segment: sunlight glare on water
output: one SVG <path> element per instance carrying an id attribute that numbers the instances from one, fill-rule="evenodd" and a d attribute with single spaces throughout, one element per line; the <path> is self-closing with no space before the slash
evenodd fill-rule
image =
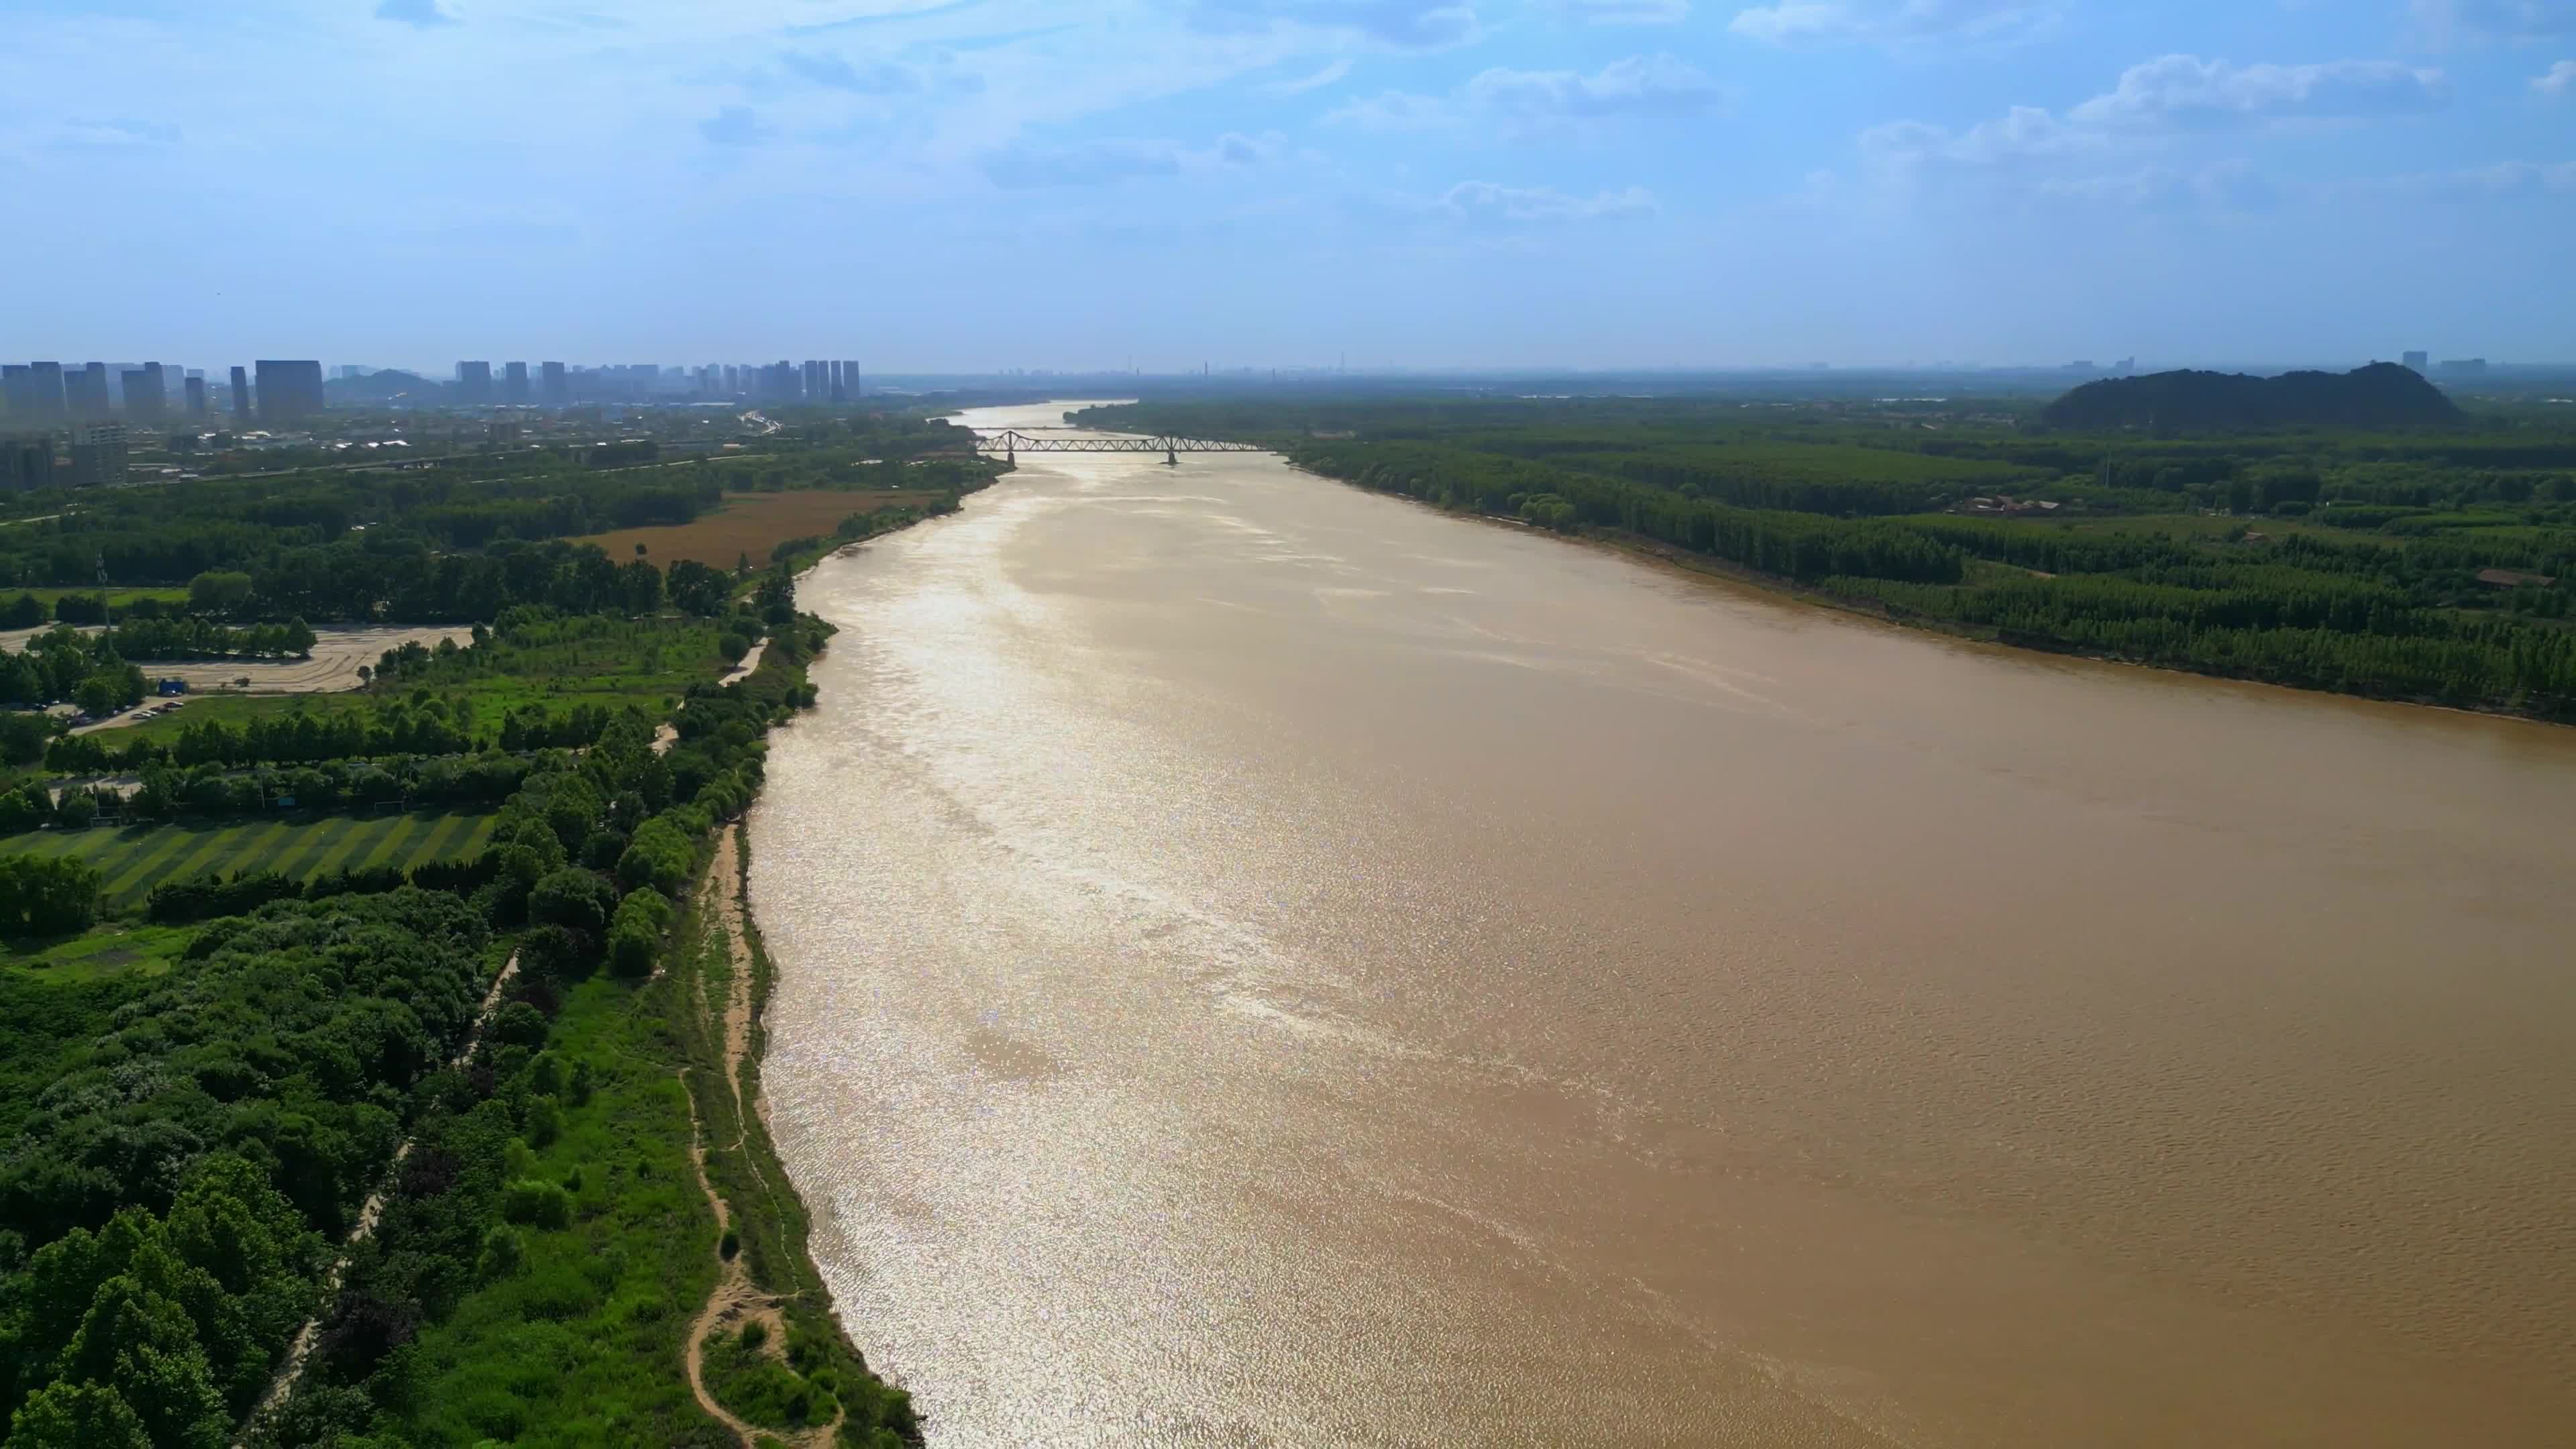
<path id="1" fill-rule="evenodd" d="M 1031 455 L 956 517 L 870 542 L 817 568 L 801 597 L 842 629 L 816 670 L 822 705 L 777 737 L 752 829 L 754 906 L 781 969 L 766 1078 L 783 1155 L 815 1214 L 814 1244 L 855 1341 L 926 1410 L 933 1445 L 1639 1445 L 2570 1444 L 2576 1419 L 2576 732 L 2026 655 L 1908 633 L 1302 476 L 1271 456 Z M 1058 421 L 1060 405 L 973 414 L 979 426 Z"/>

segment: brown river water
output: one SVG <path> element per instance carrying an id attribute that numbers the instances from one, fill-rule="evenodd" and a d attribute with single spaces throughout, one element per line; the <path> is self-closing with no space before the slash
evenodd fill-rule
<path id="1" fill-rule="evenodd" d="M 825 561 L 802 598 L 843 628 L 817 670 L 822 707 L 780 734 L 751 828 L 753 904 L 781 968 L 767 1075 L 777 1134 L 852 1337 L 927 1411 L 932 1445 L 2562 1445 L 2576 1443 L 2576 731 L 2017 653 L 1913 633 L 1297 474 L 1271 456 L 1028 455 L 960 514 Z M 1058 421 L 1061 405 L 970 414 L 977 425 Z"/>

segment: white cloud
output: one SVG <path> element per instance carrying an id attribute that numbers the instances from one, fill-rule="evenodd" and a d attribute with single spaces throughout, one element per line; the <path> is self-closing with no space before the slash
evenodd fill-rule
<path id="1" fill-rule="evenodd" d="M 2060 7 L 2056 0 L 1780 0 L 1773 4 L 1744 9 L 1729 24 L 1733 33 L 1775 44 L 1863 43 L 1901 50 L 1951 43 L 2004 43 L 2029 38 L 2055 19 Z"/>
<path id="2" fill-rule="evenodd" d="M 2562 99 L 2576 98 L 2576 60 L 2561 60 L 2549 71 L 2531 82 L 2532 89 L 2545 96 Z"/>
<path id="3" fill-rule="evenodd" d="M 2335 198 L 2390 199 L 2413 203 L 2436 200 L 2452 202 L 2562 196 L 2576 196 L 2576 162 L 2541 163 L 2510 161 L 2487 166 L 2443 172 L 2386 175 L 2338 182 L 2318 188 L 2318 195 Z"/>
<path id="4" fill-rule="evenodd" d="M 1327 124 L 1356 126 L 1368 130 L 1393 132 L 1436 130 L 1458 125 L 1463 119 L 1458 110 L 1443 99 L 1389 89 L 1375 96 L 1356 99 L 1327 113 L 1322 119 Z"/>
<path id="5" fill-rule="evenodd" d="M 1346 57 L 1329 62 L 1319 70 L 1303 76 L 1260 87 L 1264 94 L 1280 97 L 1302 94 L 1334 84 L 1346 76 L 1352 68 L 1352 62 Z"/>
<path id="6" fill-rule="evenodd" d="M 1627 57 L 1592 73 L 1491 68 L 1471 78 L 1450 98 L 1431 97 L 1392 90 L 1342 106 L 1326 116 L 1328 122 L 1385 131 L 1430 130 L 1482 120 L 1509 137 L 1528 137 L 1623 119 L 1670 119 L 1705 114 L 1726 99 L 1723 90 L 1703 72 L 1668 55 Z"/>
<path id="7" fill-rule="evenodd" d="M 2316 120 L 2418 112 L 2446 103 L 2450 88 L 2441 73 L 2370 61 L 2244 66 L 2170 55 L 2129 69 L 2113 90 L 2079 104 L 2061 116 L 2039 107 L 2017 106 L 1994 119 L 1956 130 L 1909 120 L 1871 128 L 1857 139 L 1866 166 L 1884 182 L 1916 190 L 1938 183 L 2034 196 L 2169 205 L 2186 200 L 2243 209 L 2271 200 L 2272 186 L 2239 161 L 2196 171 L 2153 158 L 2152 152 L 2172 149 L 2180 136 Z"/>
<path id="8" fill-rule="evenodd" d="M 2414 13 L 2438 38 L 2489 37 L 2526 41 L 2576 35 L 2576 0 L 2413 0 Z"/>
<path id="9" fill-rule="evenodd" d="M 2166 211 L 2205 209 L 2239 212 L 2262 210 L 2278 199 L 2277 187 L 2266 177 L 2244 161 L 2227 161 L 2194 171 L 2154 165 L 2123 172 L 2044 178 L 2033 187 L 2034 194 L 2044 199 L 2115 206 L 2135 210 Z"/>
<path id="10" fill-rule="evenodd" d="M 2014 107 L 2004 116 L 1957 132 L 1915 121 L 1901 121 L 1862 132 L 1859 144 L 1866 159 L 1884 171 L 1911 173 L 1940 169 L 1984 170 L 2019 165 L 2032 160 L 2065 158 L 2102 149 L 2108 142 L 2099 134 L 2072 126 L 2039 107 Z"/>
<path id="11" fill-rule="evenodd" d="M 1002 189 L 1105 186 L 1137 178 L 1168 177 L 1266 165 L 1279 159 L 1286 151 L 1284 139 L 1273 132 L 1255 136 L 1230 131 L 1203 149 L 1165 140 L 1108 139 L 1058 145 L 1019 143 L 996 150 L 982 159 L 986 178 Z"/>
<path id="12" fill-rule="evenodd" d="M 1432 208 L 1436 214 L 1467 222 L 1524 224 L 1573 222 L 1637 217 L 1654 213 L 1658 206 L 1651 193 L 1639 187 L 1600 192 L 1590 197 L 1575 197 L 1545 187 L 1521 188 L 1470 180 L 1453 186 Z"/>
<path id="13" fill-rule="evenodd" d="M 1720 102 L 1721 92 L 1705 73 L 1668 55 L 1630 57 L 1610 63 L 1591 76 L 1572 71 L 1522 71 L 1500 68 L 1488 69 L 1470 80 L 1461 92 L 1468 102 L 1517 125 L 1534 126 L 1618 117 L 1676 117 L 1702 114 Z"/>
<path id="14" fill-rule="evenodd" d="M 2545 164 L 2515 161 L 2453 173 L 2439 180 L 2453 192 L 2492 195 L 2576 194 L 2576 162 Z"/>
<path id="15" fill-rule="evenodd" d="M 456 24 L 455 18 L 441 10 L 436 0 L 381 0 L 373 12 L 375 18 L 425 28 Z"/>
<path id="16" fill-rule="evenodd" d="M 1201 28 L 1222 32 L 1254 32 L 1285 25 L 1342 32 L 1397 49 L 1432 50 L 1453 48 L 1479 39 L 1484 31 L 1474 7 L 1455 0 L 1194 0 L 1190 15 Z"/>
<path id="17" fill-rule="evenodd" d="M 2387 61 L 2345 60 L 2319 64 L 2235 66 L 2223 60 L 2204 60 L 2188 55 L 2171 55 L 2130 68 L 2113 91 L 2080 104 L 2070 112 L 2070 120 L 2087 126 L 2204 128 L 2232 126 L 2286 118 L 2347 118 L 2426 111 L 2448 102 L 2450 85 L 2441 71 L 2412 68 Z"/>
<path id="18" fill-rule="evenodd" d="M 1572 20 L 1595 25 L 1654 25 L 1677 24 L 1687 19 L 1691 10 L 1690 0 L 1545 0 L 1546 7 Z"/>

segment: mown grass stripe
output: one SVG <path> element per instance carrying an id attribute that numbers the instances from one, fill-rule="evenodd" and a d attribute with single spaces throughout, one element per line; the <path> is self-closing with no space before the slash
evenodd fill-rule
<path id="1" fill-rule="evenodd" d="M 176 875 L 192 875 L 219 858 L 225 831 L 214 829 L 191 830 L 168 825 L 159 833 L 169 837 L 150 848 L 113 855 L 100 862 L 105 873 L 105 886 L 110 895 L 120 897 L 142 895 L 151 883 Z"/>
<path id="2" fill-rule="evenodd" d="M 188 880 L 212 872 L 234 874 L 266 868 L 272 847 L 285 828 L 280 822 L 207 830 L 204 845 L 187 859 L 158 870 L 146 872 L 127 888 L 141 894 L 166 880 Z"/>
<path id="3" fill-rule="evenodd" d="M 365 848 L 377 844 L 377 835 L 368 830 L 365 822 L 343 821 L 339 823 L 343 828 L 337 832 L 330 845 L 310 867 L 308 878 L 321 876 L 346 868 L 351 858 Z"/>
<path id="4" fill-rule="evenodd" d="M 446 858 L 453 853 L 458 842 L 470 835 L 475 817 L 460 815 L 451 815 L 440 820 L 435 827 L 424 832 L 414 844 L 411 859 L 413 863 Z"/>
<path id="5" fill-rule="evenodd" d="M 59 838 L 63 839 L 62 852 L 94 863 L 120 850 L 122 831 L 106 828 L 87 828 L 76 832 L 68 832 Z M 138 840 L 129 844 L 140 845 L 144 841 Z"/>
<path id="6" fill-rule="evenodd" d="M 478 853 L 494 833 L 497 825 L 497 812 L 471 817 L 474 823 L 462 845 L 457 848 L 459 854 L 470 855 Z"/>
<path id="7" fill-rule="evenodd" d="M 349 829 L 359 823 L 345 820 L 313 821 L 292 827 L 288 840 L 280 849 L 274 863 L 266 867 L 295 880 L 302 881 L 317 873 L 315 868 L 321 856 L 339 843 Z"/>
<path id="8" fill-rule="evenodd" d="M 399 865 L 407 869 L 412 862 L 401 858 L 400 848 L 406 838 L 406 832 L 395 829 L 382 829 L 371 832 L 366 838 L 366 847 L 358 854 L 355 869 L 372 869 L 388 863 Z"/>
<path id="9" fill-rule="evenodd" d="M 213 856 L 226 832 L 218 829 L 192 831 L 175 826 L 164 826 L 155 831 L 149 847 L 113 855 L 101 862 L 105 877 L 103 884 L 108 894 L 120 898 L 141 893 L 153 882 L 193 861 Z"/>

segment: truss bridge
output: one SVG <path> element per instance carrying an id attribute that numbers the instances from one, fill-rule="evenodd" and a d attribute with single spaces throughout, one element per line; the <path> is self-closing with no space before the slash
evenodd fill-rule
<path id="1" fill-rule="evenodd" d="M 1164 435 L 1105 435 L 1069 430 L 1063 436 L 1014 429 L 978 436 L 976 447 L 980 453 L 1002 452 L 1007 461 L 1015 461 L 1017 450 L 1038 453 L 1165 453 L 1165 465 L 1177 466 L 1179 453 L 1245 453 L 1266 451 L 1252 445 L 1235 442 Z"/>

